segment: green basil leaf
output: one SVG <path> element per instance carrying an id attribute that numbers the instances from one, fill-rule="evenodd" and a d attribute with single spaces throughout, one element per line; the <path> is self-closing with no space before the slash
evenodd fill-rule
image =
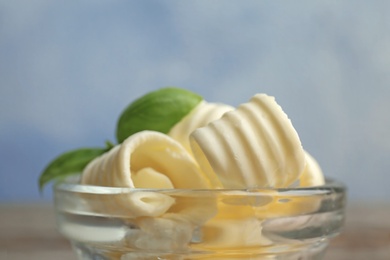
<path id="1" fill-rule="evenodd" d="M 70 175 L 80 174 L 88 163 L 95 158 L 106 152 L 108 148 L 80 148 L 82 149 L 73 150 L 65 153 L 59 156 L 52 161 L 46 168 L 42 173 L 39 179 L 39 188 L 41 192 L 45 185 L 50 182 L 56 180 L 60 180 Z"/>
<path id="2" fill-rule="evenodd" d="M 153 130 L 167 134 L 173 126 L 177 123 L 193 109 L 197 105 L 204 99 L 202 97 L 190 91 L 184 89 L 172 87 L 167 87 L 149 93 L 136 100 L 125 109 L 118 120 L 117 127 L 116 136 L 119 143 L 123 142 L 128 137 L 135 133 L 145 130 Z"/>

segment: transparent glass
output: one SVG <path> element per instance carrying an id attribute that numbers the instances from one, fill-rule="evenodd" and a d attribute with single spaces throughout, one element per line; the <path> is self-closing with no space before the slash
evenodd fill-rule
<path id="1" fill-rule="evenodd" d="M 55 204 L 59 231 L 70 240 L 79 259 L 158 260 L 168 259 L 177 260 L 202 259 L 225 260 L 249 259 L 253 260 L 274 259 L 322 259 L 330 239 L 339 233 L 344 221 L 345 207 L 345 187 L 337 182 L 328 179 L 325 185 L 307 188 L 226 190 L 142 189 L 101 187 L 66 183 L 55 184 Z"/>

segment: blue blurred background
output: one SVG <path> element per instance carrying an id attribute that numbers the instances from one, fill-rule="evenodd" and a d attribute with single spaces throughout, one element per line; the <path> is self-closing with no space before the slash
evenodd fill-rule
<path id="1" fill-rule="evenodd" d="M 232 1 L 200 0 L 196 1 L 156 0 L 135 1 L 105 0 L 96 1 L 0 0 L 0 202 L 33 202 L 51 200 L 51 189 L 47 187 L 42 198 L 37 187 L 37 179 L 46 164 L 62 152 L 79 147 L 102 146 L 106 140 L 114 140 L 115 125 L 120 112 L 134 99 L 147 92 L 167 85 L 184 87 L 203 95 L 206 100 L 224 102 L 235 106 L 246 101 L 255 93 L 262 92 L 275 96 L 292 120 L 306 149 L 317 158 L 326 174 L 348 184 L 350 201 L 387 201 L 390 197 L 390 115 L 390 1 Z"/>

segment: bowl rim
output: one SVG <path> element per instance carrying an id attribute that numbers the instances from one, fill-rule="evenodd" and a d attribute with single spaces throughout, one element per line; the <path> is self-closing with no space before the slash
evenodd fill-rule
<path id="1" fill-rule="evenodd" d="M 263 188 L 253 187 L 249 188 L 229 189 L 222 188 L 214 189 L 185 189 L 181 188 L 177 189 L 164 189 L 144 188 L 122 187 L 112 187 L 88 185 L 80 184 L 74 181 L 64 181 L 56 183 L 53 186 L 54 193 L 65 192 L 71 193 L 103 195 L 110 195 L 140 192 L 153 192 L 170 194 L 183 193 L 195 193 L 200 194 L 205 193 L 239 193 L 256 194 L 263 193 L 268 195 L 274 193 L 283 194 L 287 195 L 291 193 L 295 195 L 300 195 L 304 196 L 334 193 L 341 192 L 346 192 L 347 187 L 341 182 L 332 178 L 325 178 L 325 184 L 316 186 L 302 187 L 271 188 Z"/>

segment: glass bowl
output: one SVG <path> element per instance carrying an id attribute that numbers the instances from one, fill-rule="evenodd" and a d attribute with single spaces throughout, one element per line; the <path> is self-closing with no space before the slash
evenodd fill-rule
<path id="1" fill-rule="evenodd" d="M 249 259 L 253 260 L 274 259 L 322 259 L 330 239 L 339 234 L 344 221 L 345 213 L 346 190 L 342 184 L 332 180 L 327 180 L 325 185 L 307 188 L 219 190 L 154 189 L 115 188 L 81 185 L 68 182 L 57 184 L 54 188 L 56 214 L 59 231 L 70 241 L 79 259 L 158 260 L 168 259 L 177 260 L 202 259 L 225 260 Z"/>

